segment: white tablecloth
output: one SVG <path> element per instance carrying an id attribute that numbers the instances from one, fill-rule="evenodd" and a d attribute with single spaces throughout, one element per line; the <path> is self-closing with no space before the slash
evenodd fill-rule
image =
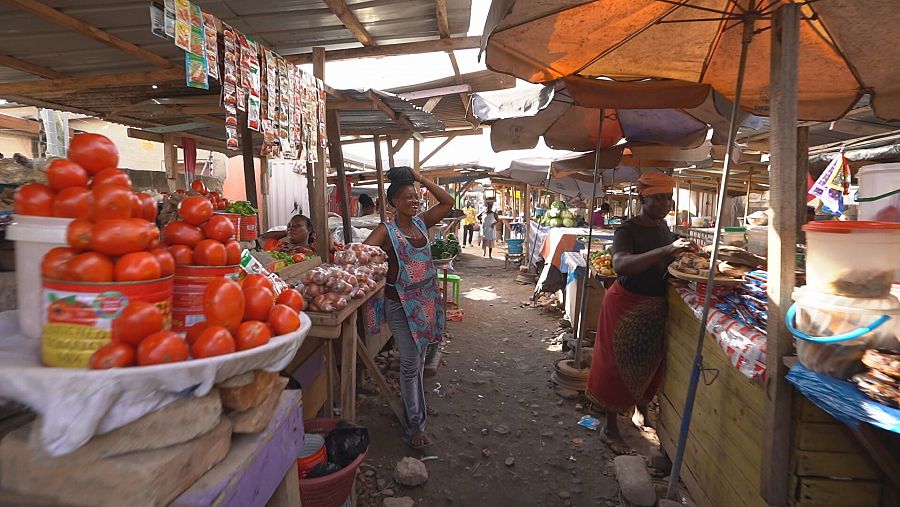
<path id="1" fill-rule="evenodd" d="M 252 370 L 280 371 L 290 362 L 311 328 L 309 317 L 301 314 L 301 327 L 293 333 L 276 337 L 264 346 L 223 356 L 162 365 L 104 370 L 92 370 L 42 367 L 40 363 L 40 340 L 26 338 L 19 333 L 15 310 L 0 313 L 0 397 L 27 405 L 42 416 L 41 444 L 50 455 L 59 456 L 74 451 L 95 436 L 119 428 L 167 405 L 180 397 L 203 396 L 217 383 Z"/>

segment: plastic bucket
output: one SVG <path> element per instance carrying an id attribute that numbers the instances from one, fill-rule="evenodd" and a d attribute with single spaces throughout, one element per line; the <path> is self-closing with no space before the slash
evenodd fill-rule
<path id="1" fill-rule="evenodd" d="M 874 222 L 843 222 L 829 221 L 808 223 L 803 226 L 807 238 L 806 271 L 807 283 L 811 291 L 854 298 L 881 298 L 889 295 L 900 258 L 900 223 Z"/>
<path id="2" fill-rule="evenodd" d="M 240 223 L 241 215 L 234 213 L 214 212 L 223 216 L 224 216 L 230 220 L 234 226 L 235 234 L 234 239 L 240 239 Z"/>
<path id="3" fill-rule="evenodd" d="M 796 345 L 799 361 L 809 369 L 839 378 L 847 378 L 865 369 L 860 361 L 866 349 L 870 348 L 897 351 L 900 347 L 897 337 L 896 321 L 900 318 L 900 300 L 891 295 L 881 298 L 852 298 L 816 292 L 809 286 L 796 290 L 794 297 L 796 304 L 788 311 L 787 325 L 796 338 Z"/>
<path id="4" fill-rule="evenodd" d="M 523 254 L 523 247 L 524 239 L 508 239 L 506 243 L 507 243 L 507 250 L 509 254 Z"/>
<path id="5" fill-rule="evenodd" d="M 86 368 L 90 357 L 95 350 L 109 343 L 111 324 L 132 301 L 143 301 L 155 304 L 163 312 L 165 329 L 171 326 L 173 276 L 156 280 L 135 282 L 89 283 L 44 279 L 42 297 L 39 307 L 46 320 L 41 337 L 42 343 L 41 351 L 42 362 L 45 366 L 79 368 Z"/>
<path id="6" fill-rule="evenodd" d="M 869 221 L 900 222 L 900 163 L 891 163 L 887 164 L 874 164 L 865 166 L 859 169 L 857 176 L 859 183 L 858 203 L 859 207 L 859 219 Z"/>
<path id="7" fill-rule="evenodd" d="M 255 216 L 240 216 L 239 241 L 252 241 L 258 239 L 258 216 L 254 215 Z"/>
<path id="8" fill-rule="evenodd" d="M 237 281 L 241 269 L 239 265 L 221 267 L 201 266 L 176 266 L 172 294 L 172 329 L 176 331 L 183 331 L 198 322 L 205 320 L 203 312 L 203 293 L 209 282 L 217 278 L 227 277 Z"/>
<path id="9" fill-rule="evenodd" d="M 15 242 L 15 254 L 18 318 L 22 334 L 31 338 L 41 338 L 45 316 L 41 309 L 41 263 L 45 254 L 53 248 L 67 245 L 66 238 L 66 230 L 72 219 L 30 216 L 24 215 L 13 215 L 14 222 L 7 226 L 6 238 Z"/>
<path id="10" fill-rule="evenodd" d="M 305 478 L 308 472 L 320 464 L 325 463 L 327 459 L 324 436 L 307 432 L 304 436 L 304 445 L 298 456 L 297 462 L 299 478 Z"/>

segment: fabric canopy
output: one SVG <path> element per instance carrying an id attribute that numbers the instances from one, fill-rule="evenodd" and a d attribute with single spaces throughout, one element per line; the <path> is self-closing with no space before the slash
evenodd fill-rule
<path id="1" fill-rule="evenodd" d="M 550 178 L 550 169 L 553 159 L 537 158 L 527 158 L 513 161 L 508 168 L 498 171 L 500 175 L 535 186 L 542 186 L 548 190 L 570 197 L 580 197 L 584 199 L 589 199 L 593 192 L 593 182 L 571 177 Z M 599 178 L 596 191 L 597 196 L 603 195 L 603 187 Z M 572 154 L 570 158 L 579 158 L 581 154 Z"/>
<path id="2" fill-rule="evenodd" d="M 757 114 L 768 115 L 770 34 L 771 13 L 783 4 L 793 2 L 801 5 L 798 82 L 798 117 L 803 120 L 828 121 L 842 117 L 867 92 L 872 94 L 871 108 L 878 117 L 890 121 L 900 119 L 900 82 L 896 78 L 895 62 L 900 62 L 900 31 L 889 27 L 900 26 L 900 11 L 897 0 L 824 0 L 813 2 L 802 0 L 685 0 L 678 2 L 651 0 L 558 0 L 537 2 L 521 0 L 494 0 L 486 23 L 483 42 L 487 67 L 537 83 L 574 75 L 589 78 L 605 77 L 618 81 L 631 81 L 648 78 L 673 79 L 710 85 L 730 99 L 734 97 L 742 33 L 740 24 L 753 17 L 757 34 L 750 46 L 741 107 Z M 686 86 L 681 93 L 685 101 L 701 92 Z"/>

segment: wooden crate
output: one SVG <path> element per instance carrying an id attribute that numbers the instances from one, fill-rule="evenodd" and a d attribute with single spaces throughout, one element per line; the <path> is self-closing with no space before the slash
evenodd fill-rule
<path id="1" fill-rule="evenodd" d="M 759 493 L 762 464 L 764 393 L 762 386 L 751 381 L 734 367 L 713 337 L 707 333 L 703 348 L 704 367 L 718 370 L 718 376 L 710 386 L 701 381 L 698 389 L 682 473 L 682 477 L 694 501 L 701 507 L 738 506 L 766 506 Z M 792 421 L 791 461 L 788 504 L 799 507 L 883 507 L 896 501 L 896 490 L 888 487 L 886 479 L 848 428 L 796 393 Z M 662 446 L 670 456 L 674 455 L 696 344 L 699 321 L 673 288 L 668 293 L 669 309 L 666 331 L 667 344 L 665 377 L 659 394 L 660 417 L 658 432 Z"/>

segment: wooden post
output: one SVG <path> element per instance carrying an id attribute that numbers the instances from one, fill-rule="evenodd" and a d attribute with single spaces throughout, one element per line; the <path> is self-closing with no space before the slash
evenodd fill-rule
<path id="1" fill-rule="evenodd" d="M 792 353 L 793 340 L 785 325 L 785 315 L 792 302 L 791 296 L 795 283 L 795 257 L 796 253 L 798 208 L 797 197 L 797 86 L 799 6 L 787 3 L 774 12 L 771 34 L 770 85 L 771 136 L 770 217 L 768 228 L 768 275 L 769 319 L 767 350 L 766 395 L 764 401 L 763 458 L 761 468 L 761 496 L 772 506 L 786 506 L 788 499 L 788 479 L 790 467 L 791 418 L 792 414 L 792 388 L 785 378 L 787 370 L 782 358 Z"/>
<path id="2" fill-rule="evenodd" d="M 807 176 L 809 169 L 809 126 L 797 127 L 797 157 L 796 182 L 795 187 L 797 190 L 797 230 L 798 238 L 803 238 L 802 227 L 806 220 L 806 204 L 809 200 L 808 195 L 808 187 Z"/>
<path id="3" fill-rule="evenodd" d="M 387 136 L 386 141 L 387 139 L 388 156 L 389 168 L 396 167 L 394 157 L 395 153 L 393 149 L 392 138 L 391 136 Z"/>
<path id="4" fill-rule="evenodd" d="M 325 150 L 320 143 L 317 149 L 317 161 L 313 165 L 313 173 L 314 179 L 313 190 L 310 195 L 310 212 L 313 225 L 318 237 L 316 252 L 325 263 L 328 259 L 329 245 L 327 238 L 330 234 L 328 223 L 328 214 L 326 202 L 327 177 L 326 173 Z M 321 47 L 313 47 L 313 73 L 316 78 L 324 81 L 325 48 Z"/>
<path id="5" fill-rule="evenodd" d="M 254 208 L 258 208 L 257 192 L 256 173 L 254 161 L 254 154 L 252 133 L 247 125 L 247 120 L 245 115 L 239 115 L 238 120 L 240 124 L 241 136 L 241 145 L 244 174 L 244 178 L 246 198 Z"/>
<path id="6" fill-rule="evenodd" d="M 379 196 L 378 203 L 378 209 L 382 223 L 386 222 L 386 197 L 384 185 L 384 179 L 381 152 L 381 141 L 379 136 L 375 135 L 374 137 L 376 176 Z M 390 150 L 390 143 L 388 143 L 389 148 Z"/>
<path id="7" fill-rule="evenodd" d="M 523 251 L 525 256 L 530 256 L 530 242 L 531 202 L 532 193 L 530 184 L 525 184 L 525 193 L 523 197 L 524 205 L 524 234 L 525 239 L 524 243 L 525 247 Z"/>
<path id="8" fill-rule="evenodd" d="M 259 209 L 258 226 L 258 231 L 261 231 L 260 234 L 268 230 L 268 205 L 269 183 L 269 173 L 268 171 L 269 157 L 263 155 L 260 159 L 260 174 L 259 178 L 260 182 L 260 190 L 261 200 Z"/>
<path id="9" fill-rule="evenodd" d="M 744 211 L 745 223 L 744 221 L 745 227 L 747 223 L 746 218 L 749 213 L 750 203 L 750 199 L 752 184 L 752 178 L 753 172 L 752 170 L 748 173 L 747 180 L 746 191 Z"/>
<path id="10" fill-rule="evenodd" d="M 418 171 L 420 170 L 420 142 L 417 140 L 413 140 L 413 168 Z"/>
<path id="11" fill-rule="evenodd" d="M 336 185 L 341 205 L 344 245 L 348 244 L 352 242 L 352 230 L 350 217 L 349 198 L 342 151 L 342 147 L 340 139 L 340 123 L 339 112 L 333 109 L 326 112 L 326 126 L 329 149 L 329 155 L 332 167 L 336 168 L 337 174 L 337 181 Z"/>
<path id="12" fill-rule="evenodd" d="M 164 153 L 164 161 L 167 179 L 177 179 L 177 171 L 178 155 L 174 135 L 170 134 L 165 134 L 163 137 Z"/>

